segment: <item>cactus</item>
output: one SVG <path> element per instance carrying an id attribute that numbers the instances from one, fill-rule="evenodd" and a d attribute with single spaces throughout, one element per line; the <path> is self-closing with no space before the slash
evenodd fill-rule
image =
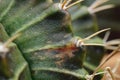
<path id="1" fill-rule="evenodd" d="M 113 4 L 109 4 L 101 5 L 104 3 L 108 1 L 109 0 L 103 0 L 95 1 L 92 5 L 88 7 L 85 4 L 87 3 L 82 4 L 82 0 L 59 0 L 61 1 L 56 0 L 52 1 L 53 0 L 0 0 L 0 80 L 84 80 L 88 79 L 88 75 L 90 74 L 90 71 L 94 71 L 97 67 L 99 65 L 100 61 L 104 54 L 104 51 L 108 49 L 114 50 L 111 46 L 109 42 L 104 44 L 103 40 L 99 37 L 97 35 L 103 32 L 108 31 L 111 29 L 109 28 L 98 31 L 98 22 L 97 24 L 95 13 L 104 10 L 111 8 L 115 7 L 114 6 Z"/>

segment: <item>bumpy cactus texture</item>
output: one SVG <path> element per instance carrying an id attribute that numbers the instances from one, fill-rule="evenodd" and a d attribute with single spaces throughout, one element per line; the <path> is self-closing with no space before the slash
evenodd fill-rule
<path id="1" fill-rule="evenodd" d="M 18 35 L 16 34 L 20 34 L 20 36 L 10 43 L 8 48 L 9 50 L 8 52 L 4 52 L 0 51 L 0 80 L 84 80 L 86 79 L 86 75 L 89 75 L 89 72 L 93 71 L 99 65 L 100 61 L 103 56 L 105 51 L 104 47 L 98 46 L 85 46 L 77 47 L 72 44 L 72 40 L 77 37 L 82 38 L 84 38 L 97 31 L 98 31 L 98 25 L 95 16 L 90 14 L 88 10 L 88 6 L 94 1 L 92 0 L 87 0 L 82 3 L 79 3 L 71 7 L 66 10 L 60 8 L 60 1 L 56 0 L 4 0 L 0 0 L 0 44 L 2 44 L 6 42 L 12 37 Z M 86 43 L 98 43 L 103 44 L 102 38 L 96 37 L 92 39 L 91 38 L 88 42 L 87 40 Z M 113 3 L 119 5 L 116 1 L 111 1 L 106 4 Z M 71 3 L 72 3 L 78 0 L 73 0 Z"/>

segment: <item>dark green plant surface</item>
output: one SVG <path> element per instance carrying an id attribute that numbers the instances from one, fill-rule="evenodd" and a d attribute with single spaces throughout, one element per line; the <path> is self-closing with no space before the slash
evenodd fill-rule
<path id="1" fill-rule="evenodd" d="M 57 0 L 54 1 L 50 0 L 0 0 L 0 44 L 2 44 L 6 42 L 10 38 L 17 35 L 18 34 L 22 34 L 18 37 L 17 37 L 15 41 L 9 44 L 9 51 L 6 53 L 0 51 L 0 80 L 85 80 L 87 74 L 88 76 L 89 72 L 89 71 L 93 71 L 98 66 L 101 59 L 104 54 L 105 49 L 103 48 L 105 47 L 93 46 L 88 46 L 76 47 L 72 44 L 72 40 L 77 37 L 84 38 L 97 31 L 98 29 L 98 25 L 95 19 L 87 10 L 89 3 L 90 2 L 84 1 L 83 4 L 78 4 L 72 7 L 67 10 L 60 9 L 58 5 Z M 85 42 L 87 43 L 98 43 L 103 44 L 102 38 L 96 37 L 88 41 Z M 110 3 L 114 3 L 118 5 L 117 2 L 114 1 Z"/>

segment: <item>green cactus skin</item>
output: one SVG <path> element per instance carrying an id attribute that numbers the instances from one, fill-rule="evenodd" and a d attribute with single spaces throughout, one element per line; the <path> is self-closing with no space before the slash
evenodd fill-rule
<path id="1" fill-rule="evenodd" d="M 20 80 L 21 77 L 23 80 L 31 80 L 31 78 L 29 70 L 28 64 L 24 58 L 23 58 L 22 54 L 18 48 L 14 43 L 12 43 L 9 45 L 10 47 L 9 49 L 11 50 L 7 53 L 4 53 L 0 52 L 0 60 L 1 58 L 0 63 L 0 67 L 1 65 L 0 70 L 1 74 L 0 79 L 2 80 L 6 79 L 4 80 Z M 2 38 L 1 37 L 1 42 L 4 42 L 9 38 L 7 34 L 4 29 L 4 28 L 0 23 L 0 35 Z M 23 76 L 25 77 L 22 77 Z"/>
<path id="2" fill-rule="evenodd" d="M 102 58 L 100 57 L 99 57 L 100 59 L 95 61 L 93 61 L 93 57 L 97 56 L 102 56 L 101 54 L 95 54 L 96 52 L 91 49 L 88 47 L 75 47 L 75 44 L 72 44 L 72 39 L 76 38 L 76 36 L 84 37 L 89 35 L 96 31 L 98 27 L 89 13 L 86 6 L 81 7 L 80 9 L 74 12 L 72 12 L 72 10 L 77 10 L 75 9 L 64 10 L 59 7 L 59 3 L 55 3 L 51 0 L 39 0 L 41 1 L 35 0 L 1 0 L 0 4 L 0 42 L 2 43 L 6 42 L 9 38 L 16 35 L 20 33 L 21 34 L 23 34 L 15 40 L 14 43 L 12 42 L 9 47 L 10 51 L 3 57 L 1 55 L 5 53 L 0 53 L 0 60 L 1 58 L 0 65 L 1 65 L 0 70 L 0 80 L 5 80 L 3 79 L 12 80 L 85 80 L 85 76 L 89 73 L 85 70 L 84 66 L 89 69 L 94 70 L 100 60 Z M 102 43 L 102 40 L 97 37 L 92 40 L 87 42 L 91 42 Z M 102 54 L 105 50 L 100 48 L 102 47 L 98 47 L 98 51 L 100 49 Z M 95 56 L 90 56 L 94 51 Z M 89 61 L 86 57 L 91 59 L 89 63 Z M 80 5 L 76 5 L 73 7 L 77 7 Z M 87 65 L 90 63 L 91 66 Z"/>

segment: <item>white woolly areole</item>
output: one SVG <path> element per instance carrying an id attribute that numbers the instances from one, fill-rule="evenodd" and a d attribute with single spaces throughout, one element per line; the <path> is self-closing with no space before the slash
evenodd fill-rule
<path id="1" fill-rule="evenodd" d="M 4 46 L 5 45 L 0 44 L 0 52 L 5 52 L 5 53 L 9 51 L 9 49 Z"/>
<path id="2" fill-rule="evenodd" d="M 61 10 L 64 10 L 68 7 L 64 6 L 62 7 L 63 4 L 59 3 L 58 6 Z"/>
<path id="3" fill-rule="evenodd" d="M 60 3 L 59 2 L 58 6 L 61 10 L 62 8 L 62 4 Z"/>
<path id="4" fill-rule="evenodd" d="M 76 47 L 80 47 L 84 45 L 84 42 L 80 39 L 76 38 L 72 40 L 73 42 L 76 46 Z"/>

